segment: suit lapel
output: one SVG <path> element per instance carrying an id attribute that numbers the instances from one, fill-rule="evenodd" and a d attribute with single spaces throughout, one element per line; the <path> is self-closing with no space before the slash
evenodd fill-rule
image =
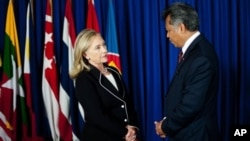
<path id="1" fill-rule="evenodd" d="M 190 53 L 195 47 L 198 42 L 202 39 L 202 35 L 200 34 L 197 38 L 196 37 L 192 43 L 191 43 L 183 57 L 184 59 L 184 60 L 188 58 L 191 54 Z"/>
<path id="2" fill-rule="evenodd" d="M 121 84 L 119 78 L 120 80 L 119 76 L 116 72 L 116 71 L 108 67 L 109 72 L 110 71 L 114 78 L 116 82 L 118 89 L 118 91 L 113 84 L 103 75 L 102 75 L 100 71 L 94 67 L 91 69 L 91 73 L 101 86 L 107 91 L 113 95 L 115 95 L 121 98 L 121 97 L 125 96 L 123 94 L 124 89 Z"/>
<path id="3" fill-rule="evenodd" d="M 124 93 L 125 95 L 124 90 L 124 89 L 121 78 L 120 77 L 119 72 L 118 72 L 113 69 L 108 67 L 109 73 L 110 71 L 113 76 L 116 82 L 118 89 L 118 91 L 111 83 L 110 81 L 110 83 L 115 89 L 118 94 L 119 92 L 119 96 L 124 97 Z"/>
<path id="4" fill-rule="evenodd" d="M 190 53 L 195 47 L 198 42 L 202 39 L 202 35 L 201 34 L 196 38 L 194 40 L 190 45 L 186 51 L 183 57 L 183 61 L 181 61 L 178 65 L 180 68 L 182 66 L 186 59 L 188 59 L 191 54 Z"/>
<path id="5" fill-rule="evenodd" d="M 186 51 L 183 57 L 183 60 L 179 63 L 178 64 L 176 68 L 176 72 L 175 70 L 176 75 L 178 75 L 180 71 L 180 70 L 185 63 L 186 61 L 184 60 L 187 60 L 190 56 L 191 55 L 190 52 L 194 49 L 195 49 L 196 44 L 203 38 L 202 34 L 201 34 L 196 38 L 194 40 L 190 45 Z"/>

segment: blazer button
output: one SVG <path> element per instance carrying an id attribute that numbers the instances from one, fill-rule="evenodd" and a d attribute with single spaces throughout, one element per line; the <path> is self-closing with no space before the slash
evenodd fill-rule
<path id="1" fill-rule="evenodd" d="M 121 105 L 121 108 L 124 108 L 124 105 Z"/>
<path id="2" fill-rule="evenodd" d="M 127 122 L 127 119 L 124 119 L 124 122 Z"/>

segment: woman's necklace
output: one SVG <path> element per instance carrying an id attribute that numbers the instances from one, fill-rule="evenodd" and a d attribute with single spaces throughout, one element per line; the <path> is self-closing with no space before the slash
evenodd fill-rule
<path id="1" fill-rule="evenodd" d="M 108 71 L 106 67 L 105 66 L 103 70 L 100 71 L 104 74 L 108 73 Z"/>

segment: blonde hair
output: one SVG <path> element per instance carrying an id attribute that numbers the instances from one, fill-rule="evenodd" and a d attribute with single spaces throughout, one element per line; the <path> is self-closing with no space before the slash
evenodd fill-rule
<path id="1" fill-rule="evenodd" d="M 92 37 L 97 36 L 95 35 L 101 34 L 92 29 L 84 29 L 78 34 L 74 45 L 74 55 L 73 68 L 71 70 L 70 74 L 69 74 L 72 79 L 75 79 L 82 70 L 86 70 L 89 71 L 90 69 L 90 65 L 89 67 L 88 61 L 83 55 L 87 50 L 90 46 L 92 42 Z"/>

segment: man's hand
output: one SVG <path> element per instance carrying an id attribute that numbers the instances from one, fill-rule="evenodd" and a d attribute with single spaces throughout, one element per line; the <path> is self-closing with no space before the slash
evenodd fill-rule
<path id="1" fill-rule="evenodd" d="M 162 123 L 164 119 L 158 122 L 159 121 L 156 121 L 154 122 L 155 126 L 156 134 L 160 136 L 161 138 L 165 138 L 166 136 L 166 135 L 163 131 L 161 127 L 162 125 Z"/>

